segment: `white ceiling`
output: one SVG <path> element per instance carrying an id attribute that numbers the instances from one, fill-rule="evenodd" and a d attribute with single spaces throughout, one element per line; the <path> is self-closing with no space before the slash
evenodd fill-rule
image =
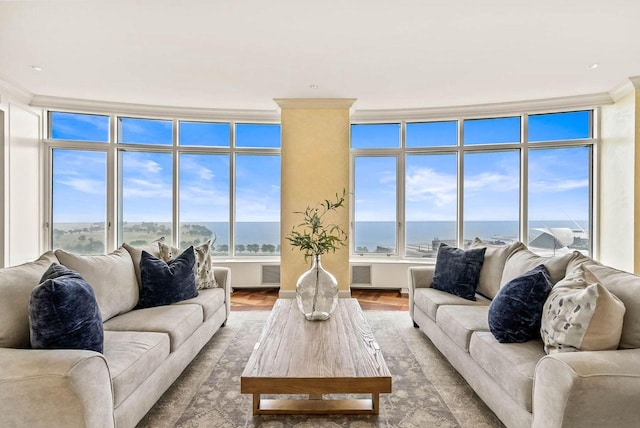
<path id="1" fill-rule="evenodd" d="M 150 1 L 40 1 L 0 2 L 0 78 L 35 95 L 167 106 L 275 110 L 274 98 L 321 97 L 357 97 L 356 110 L 441 107 L 515 101 L 604 93 L 640 74 L 640 0 L 547 0 L 527 1 L 501 0 L 323 0 L 276 0 Z M 41 66 L 42 72 L 32 71 L 31 65 Z M 587 67 L 594 63 L 600 64 L 595 70 Z"/>

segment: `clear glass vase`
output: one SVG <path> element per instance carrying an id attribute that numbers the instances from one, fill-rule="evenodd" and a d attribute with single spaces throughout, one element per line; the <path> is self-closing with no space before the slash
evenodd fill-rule
<path id="1" fill-rule="evenodd" d="M 338 286 L 336 278 L 322 267 L 319 254 L 313 257 L 313 263 L 310 269 L 301 275 L 298 280 L 296 286 L 296 297 L 298 305 L 307 320 L 325 320 L 329 318 L 337 306 L 338 298 Z"/>

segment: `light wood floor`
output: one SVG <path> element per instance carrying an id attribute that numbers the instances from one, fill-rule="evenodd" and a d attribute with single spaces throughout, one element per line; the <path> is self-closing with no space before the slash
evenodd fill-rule
<path id="1" fill-rule="evenodd" d="M 408 297 L 401 295 L 397 290 L 375 290 L 351 289 L 352 298 L 357 298 L 363 310 L 379 310 L 402 311 L 408 311 Z M 278 297 L 278 288 L 270 288 L 268 289 L 242 289 L 234 290 L 231 296 L 231 311 L 237 311 L 266 310 L 271 310 L 275 301 Z"/>

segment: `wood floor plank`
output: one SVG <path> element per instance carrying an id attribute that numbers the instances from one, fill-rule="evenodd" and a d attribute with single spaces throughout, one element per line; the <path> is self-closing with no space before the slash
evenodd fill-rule
<path id="1" fill-rule="evenodd" d="M 363 289 L 351 289 L 352 297 L 358 300 L 362 309 L 367 310 L 404 311 L 408 311 L 408 297 L 395 290 Z M 238 311 L 271 310 L 278 297 L 279 292 L 278 288 L 261 288 L 257 289 L 242 289 L 234 290 L 231 296 L 231 311 Z"/>

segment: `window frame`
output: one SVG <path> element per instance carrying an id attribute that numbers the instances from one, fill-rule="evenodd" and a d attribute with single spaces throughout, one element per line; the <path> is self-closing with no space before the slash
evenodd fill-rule
<path id="1" fill-rule="evenodd" d="M 350 148 L 350 180 L 351 188 L 355 189 L 355 158 L 365 156 L 398 156 L 397 181 L 397 198 L 396 203 L 398 215 L 396 223 L 396 229 L 398 246 L 396 254 L 357 253 L 352 242 L 350 246 L 350 256 L 355 259 L 370 258 L 374 260 L 389 257 L 399 260 L 435 262 L 435 258 L 419 258 L 406 255 L 405 196 L 406 156 L 410 154 L 422 154 L 455 153 L 457 158 L 457 190 L 456 241 L 459 248 L 464 248 L 464 154 L 496 151 L 519 150 L 520 159 L 519 240 L 523 242 L 529 242 L 528 193 L 528 155 L 530 149 L 589 147 L 589 215 L 590 255 L 595 256 L 598 250 L 597 209 L 595 184 L 599 173 L 598 168 L 597 156 L 600 139 L 599 126 L 600 111 L 598 107 L 586 106 L 560 109 L 533 110 L 525 112 L 502 111 L 497 113 L 458 115 L 419 117 L 391 120 L 387 118 L 360 120 L 352 120 L 350 125 L 369 125 L 395 123 L 400 123 L 400 143 L 398 148 Z M 589 120 L 590 138 L 528 142 L 528 119 L 530 115 L 576 112 L 579 111 L 590 111 Z M 516 143 L 464 144 L 464 121 L 478 119 L 494 119 L 520 116 L 520 141 Z M 406 126 L 411 123 L 440 122 L 457 121 L 457 145 L 443 146 L 406 147 Z M 351 237 L 355 231 L 355 203 L 351 203 Z M 354 192 L 353 199 L 357 197 Z"/>
<path id="2" fill-rule="evenodd" d="M 224 154 L 229 156 L 229 254 L 225 256 L 213 256 L 219 259 L 230 259 L 255 260 L 257 256 L 235 255 L 235 227 L 236 215 L 235 198 L 236 194 L 235 183 L 235 160 L 237 154 L 274 155 L 281 158 L 281 146 L 277 148 L 247 147 L 237 147 L 235 143 L 235 124 L 276 125 L 281 126 L 280 122 L 275 120 L 247 119 L 232 119 L 226 120 L 219 117 L 176 115 L 138 114 L 127 112 L 110 112 L 75 109 L 44 108 L 45 116 L 43 145 L 45 149 L 45 210 L 45 246 L 51 250 L 53 241 L 53 229 L 52 225 L 53 213 L 52 175 L 53 171 L 53 149 L 73 149 L 87 151 L 101 151 L 107 153 L 107 188 L 106 239 L 105 246 L 108 251 L 112 251 L 122 244 L 122 231 L 118 224 L 122 218 L 122 171 L 120 167 L 120 153 L 125 151 L 165 153 L 170 153 L 172 157 L 172 242 L 180 243 L 179 188 L 179 170 L 180 154 Z M 109 116 L 109 142 L 97 142 L 55 139 L 51 138 L 51 112 Z M 171 121 L 172 125 L 172 145 L 137 143 L 119 143 L 119 118 L 145 119 Z M 179 141 L 179 125 L 181 121 L 189 122 L 226 123 L 230 125 L 230 146 L 180 146 Z M 280 256 L 260 255 L 261 260 L 278 260 Z"/>

